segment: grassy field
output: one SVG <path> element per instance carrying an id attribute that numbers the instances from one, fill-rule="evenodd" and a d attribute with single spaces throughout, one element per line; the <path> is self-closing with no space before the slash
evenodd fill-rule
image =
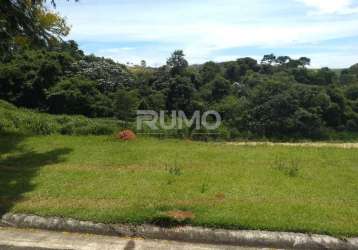
<path id="1" fill-rule="evenodd" d="M 158 223 L 165 223 L 181 216 L 190 224 L 225 228 L 277 230 L 322 233 L 343 236 L 358 236 L 358 149 L 350 149 L 330 147 L 297 147 L 258 145 L 231 145 L 174 140 L 163 140 L 143 138 L 130 142 L 120 142 L 108 136 L 53 136 L 24 137 L 6 136 L 0 137 L 0 202 L 2 211 L 22 212 L 50 216 L 62 216 L 101 222 Z"/>

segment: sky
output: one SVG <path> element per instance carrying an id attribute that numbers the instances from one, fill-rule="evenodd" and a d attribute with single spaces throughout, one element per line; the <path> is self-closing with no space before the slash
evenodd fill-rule
<path id="1" fill-rule="evenodd" d="M 163 65 L 172 52 L 177 49 L 183 49 L 189 64 L 201 63 L 212 60 L 218 62 L 232 60 L 242 57 L 252 57 L 259 60 L 266 54 L 287 55 L 293 58 L 304 56 L 312 59 L 312 67 L 323 67 L 340 68 L 347 67 L 358 62 L 358 0 L 100 0 L 81 0 L 76 3 L 72 1 L 58 0 L 56 9 L 61 15 L 66 17 L 68 23 L 72 28 L 71 32 L 67 39 L 72 39 L 77 41 L 81 49 L 88 53 L 111 58 L 118 62 L 139 64 L 141 60 L 145 60 L 148 65 L 155 66 Z"/>

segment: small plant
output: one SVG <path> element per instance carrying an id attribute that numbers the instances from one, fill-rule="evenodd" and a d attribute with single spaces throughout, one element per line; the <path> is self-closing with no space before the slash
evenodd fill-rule
<path id="1" fill-rule="evenodd" d="M 297 160 L 291 160 L 291 164 L 289 168 L 288 169 L 288 173 L 287 171 L 288 176 L 293 177 L 297 177 L 299 173 L 299 165 Z"/>
<path id="2" fill-rule="evenodd" d="M 169 173 L 172 175 L 178 176 L 182 175 L 182 171 L 180 167 L 176 166 L 169 168 Z"/>
<path id="3" fill-rule="evenodd" d="M 200 191 L 202 194 L 207 192 L 209 188 L 208 179 L 208 174 L 205 178 L 203 183 L 201 184 Z"/>
<path id="4" fill-rule="evenodd" d="M 179 165 L 178 167 L 177 161 L 175 161 L 174 166 L 166 166 L 166 170 L 168 171 L 170 175 L 176 176 L 180 176 L 182 175 L 182 171 L 180 167 Z"/>
<path id="5" fill-rule="evenodd" d="M 297 159 L 292 159 L 288 161 L 281 159 L 278 156 L 275 160 L 273 168 L 281 172 L 287 176 L 292 177 L 297 177 L 299 174 L 299 169 L 300 171 L 299 164 L 299 163 Z"/>
<path id="6" fill-rule="evenodd" d="M 208 190 L 208 185 L 205 181 L 201 186 L 200 192 L 203 194 L 204 193 Z"/>
<path id="7" fill-rule="evenodd" d="M 168 178 L 167 183 L 167 185 L 170 185 L 174 183 L 174 179 L 172 178 Z"/>

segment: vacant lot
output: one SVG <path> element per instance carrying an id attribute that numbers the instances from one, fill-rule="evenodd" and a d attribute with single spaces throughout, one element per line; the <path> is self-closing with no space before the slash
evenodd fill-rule
<path id="1" fill-rule="evenodd" d="M 189 224 L 216 227 L 277 230 L 324 233 L 339 235 L 358 235 L 358 149 L 351 148 L 290 146 L 209 144 L 189 141 L 148 139 L 143 138 L 130 142 L 120 142 L 110 137 L 94 136 L 79 137 L 71 136 L 25 137 L 2 136 L 0 140 L 0 201 L 2 211 L 23 212 L 49 216 L 55 215 L 102 222 L 128 222 L 133 223 L 162 222 L 171 217 L 185 218 Z"/>

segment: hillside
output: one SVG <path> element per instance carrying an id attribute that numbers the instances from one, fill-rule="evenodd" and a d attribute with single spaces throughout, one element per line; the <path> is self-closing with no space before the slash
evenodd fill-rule
<path id="1" fill-rule="evenodd" d="M 301 139 L 326 139 L 336 133 L 358 133 L 358 73 L 355 66 L 339 71 L 327 68 L 309 69 L 310 59 L 305 57 L 296 59 L 286 56 L 264 55 L 260 62 L 251 58 L 242 58 L 224 63 L 207 62 L 201 65 L 190 66 L 182 50 L 174 51 L 164 66 L 157 68 L 147 67 L 144 63 L 140 66 L 128 67 L 105 58 L 84 54 L 73 41 L 63 43 L 61 48 L 54 50 L 26 50 L 18 53 L 0 65 L 0 98 L 20 107 L 29 108 L 56 115 L 82 115 L 93 118 L 117 119 L 129 123 L 135 120 L 137 110 L 168 111 L 183 111 L 188 118 L 196 112 L 217 111 L 222 117 L 225 139 L 245 138 L 250 139 L 292 140 Z M 61 129 L 62 133 L 88 133 L 99 126 L 86 123 L 77 131 L 66 122 L 66 127 Z M 48 127 L 44 125 L 34 129 L 38 133 L 47 133 L 60 130 L 52 125 Z M 100 130 L 93 133 L 107 133 L 100 124 Z M 38 121 L 39 124 L 48 122 Z"/>

